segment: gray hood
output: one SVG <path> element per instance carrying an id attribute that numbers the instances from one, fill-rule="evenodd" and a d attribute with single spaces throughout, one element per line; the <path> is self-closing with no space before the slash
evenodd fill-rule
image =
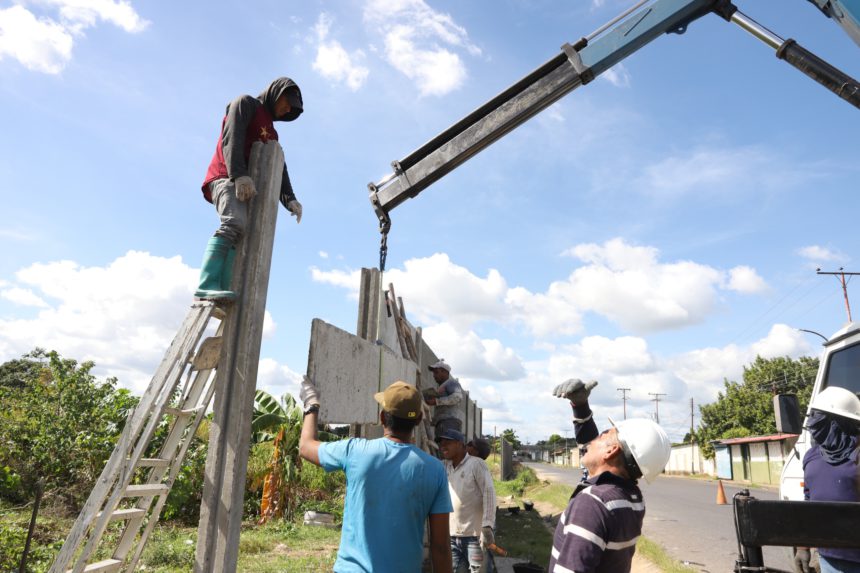
<path id="1" fill-rule="evenodd" d="M 275 121 L 292 121 L 298 118 L 303 111 L 303 103 L 300 89 L 294 81 L 286 77 L 282 77 L 273 81 L 258 97 L 270 113 Z M 286 94 L 288 100 L 291 106 L 291 111 L 287 114 L 281 117 L 275 117 L 275 103 L 282 94 Z"/>

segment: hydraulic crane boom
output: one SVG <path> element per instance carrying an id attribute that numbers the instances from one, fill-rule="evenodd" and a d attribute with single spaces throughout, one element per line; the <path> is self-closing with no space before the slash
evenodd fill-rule
<path id="1" fill-rule="evenodd" d="M 785 60 L 856 107 L 860 107 L 860 83 L 801 47 L 793 40 L 783 40 L 742 13 L 728 0 L 643 0 L 594 32 L 572 44 L 564 44 L 560 53 L 401 160 L 392 162 L 393 172 L 378 182 L 368 184 L 371 202 L 379 220 L 382 235 L 381 266 L 384 266 L 387 234 L 391 226 L 390 211 L 410 199 L 476 154 L 573 90 L 587 83 L 664 33 L 684 33 L 691 22 L 712 12 L 736 24 L 776 50 L 777 57 Z M 834 18 L 860 45 L 860 0 L 810 0 L 827 15 Z"/>

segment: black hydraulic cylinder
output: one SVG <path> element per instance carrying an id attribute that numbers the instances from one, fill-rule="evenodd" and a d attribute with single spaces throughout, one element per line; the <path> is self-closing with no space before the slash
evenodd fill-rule
<path id="1" fill-rule="evenodd" d="M 776 56 L 780 59 L 784 60 L 800 71 L 854 106 L 860 109 L 860 83 L 856 80 L 805 49 L 792 39 L 788 39 L 776 50 Z"/>

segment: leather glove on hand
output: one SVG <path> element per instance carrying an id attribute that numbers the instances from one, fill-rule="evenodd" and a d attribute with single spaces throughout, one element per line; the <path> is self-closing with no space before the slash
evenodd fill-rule
<path id="1" fill-rule="evenodd" d="M 812 573 L 813 569 L 810 567 L 811 551 L 807 548 L 797 547 L 795 552 L 794 559 L 794 567 L 796 573 Z"/>
<path id="2" fill-rule="evenodd" d="M 292 200 L 288 202 L 287 207 L 288 211 L 294 216 L 295 216 L 297 220 L 297 224 L 300 223 L 302 216 L 302 205 L 296 200 Z"/>
<path id="3" fill-rule="evenodd" d="M 236 194 L 239 201 L 243 202 L 248 201 L 257 195 L 257 192 L 253 180 L 250 176 L 242 176 L 235 179 Z"/>
<path id="4" fill-rule="evenodd" d="M 489 526 L 484 526 L 481 531 L 480 540 L 481 545 L 485 548 L 487 548 L 495 543 L 494 534 L 493 529 Z"/>
<path id="5" fill-rule="evenodd" d="M 301 384 L 299 395 L 300 400 L 303 402 L 303 411 L 307 412 L 314 406 L 320 407 L 319 397 L 317 389 L 315 385 L 306 374 Z"/>
<path id="6" fill-rule="evenodd" d="M 592 381 L 585 383 L 578 379 L 570 379 L 555 387 L 553 391 L 553 395 L 559 398 L 563 398 L 568 400 L 575 404 L 583 404 L 587 403 L 589 395 L 593 388 L 598 385 L 598 381 Z"/>

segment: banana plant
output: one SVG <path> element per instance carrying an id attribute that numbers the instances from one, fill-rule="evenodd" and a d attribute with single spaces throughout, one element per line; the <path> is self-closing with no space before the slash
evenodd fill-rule
<path id="1" fill-rule="evenodd" d="M 279 401 L 263 390 L 255 390 L 255 408 L 252 424 L 254 443 L 273 441 L 273 451 L 263 483 L 260 517 L 260 524 L 264 523 L 274 517 L 292 517 L 295 506 L 295 490 L 298 484 L 301 461 L 299 454 L 299 441 L 303 419 L 302 410 L 290 394 L 286 392 Z"/>

